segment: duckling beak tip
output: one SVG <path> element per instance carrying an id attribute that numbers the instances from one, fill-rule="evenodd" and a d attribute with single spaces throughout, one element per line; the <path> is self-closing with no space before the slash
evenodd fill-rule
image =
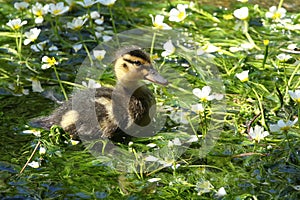
<path id="1" fill-rule="evenodd" d="M 145 79 L 154 83 L 161 84 L 159 85 L 167 86 L 169 84 L 168 80 L 167 80 L 160 75 L 156 70 L 152 69 L 151 69 L 148 74 L 144 77 Z"/>

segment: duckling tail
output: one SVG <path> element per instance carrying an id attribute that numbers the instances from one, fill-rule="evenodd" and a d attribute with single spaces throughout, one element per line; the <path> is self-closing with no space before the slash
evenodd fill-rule
<path id="1" fill-rule="evenodd" d="M 51 127 L 56 124 L 55 121 L 54 121 L 52 116 L 48 116 L 44 117 L 39 117 L 31 120 L 29 123 L 30 126 L 36 128 L 42 128 L 48 130 L 50 130 Z"/>

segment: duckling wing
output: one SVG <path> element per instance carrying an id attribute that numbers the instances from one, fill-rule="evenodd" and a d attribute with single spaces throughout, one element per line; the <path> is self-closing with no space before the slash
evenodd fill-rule
<path id="1" fill-rule="evenodd" d="M 59 125 L 62 118 L 62 117 L 67 110 L 69 110 L 70 104 L 70 102 L 65 102 L 48 116 L 44 116 L 35 118 L 31 120 L 30 119 L 29 125 L 33 127 L 37 127 L 42 128 L 48 130 L 54 125 Z"/>
<path id="2" fill-rule="evenodd" d="M 30 124 L 34 127 L 40 127 L 48 130 L 54 125 L 58 125 L 62 127 L 64 131 L 68 132 L 72 135 L 77 135 L 81 138 L 90 137 L 110 137 L 114 131 L 115 132 L 118 127 L 114 119 L 112 112 L 112 108 L 111 97 L 112 89 L 108 88 L 100 88 L 96 90 L 96 91 L 92 89 L 79 91 L 75 93 L 69 101 L 65 103 L 57 109 L 49 116 L 41 117 L 31 120 Z"/>

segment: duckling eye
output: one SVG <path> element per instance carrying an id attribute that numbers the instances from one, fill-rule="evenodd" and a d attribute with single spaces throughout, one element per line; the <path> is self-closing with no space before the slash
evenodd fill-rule
<path id="1" fill-rule="evenodd" d="M 143 64 L 139 61 L 135 61 L 132 63 L 138 66 L 142 65 Z"/>

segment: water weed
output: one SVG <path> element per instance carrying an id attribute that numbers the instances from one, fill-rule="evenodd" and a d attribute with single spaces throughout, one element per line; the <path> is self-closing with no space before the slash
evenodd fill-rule
<path id="1" fill-rule="evenodd" d="M 299 199 L 299 176 L 300 110 L 299 47 L 300 14 L 288 11 L 288 4 L 282 0 L 265 8 L 247 1 L 234 1 L 234 6 L 229 8 L 203 5 L 198 2 L 176 1 L 161 1 L 85 0 L 83 1 L 27 2 L 4 3 L 0 11 L 3 16 L 0 37 L 0 91 L 1 106 L 0 115 L 1 131 L 0 190 L 0 198 L 17 198 L 112 199 L 116 198 L 137 199 L 145 198 L 161 199 Z M 116 85 L 112 65 L 114 58 L 113 52 L 120 47 L 138 45 L 149 53 L 156 69 L 168 79 L 169 85 L 164 87 L 148 84 L 156 99 L 158 114 L 155 119 L 159 127 L 153 135 L 135 138 L 127 144 L 114 143 L 104 138 L 83 141 L 72 137 L 57 124 L 48 131 L 28 125 L 30 119 L 47 114 L 58 104 L 83 89 L 93 89 Z"/>

